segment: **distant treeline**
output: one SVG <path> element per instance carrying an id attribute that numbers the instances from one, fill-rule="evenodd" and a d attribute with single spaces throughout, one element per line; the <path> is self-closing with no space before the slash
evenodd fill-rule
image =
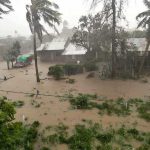
<path id="1" fill-rule="evenodd" d="M 128 31 L 128 37 L 131 38 L 145 38 L 146 36 L 146 31 L 136 30 L 134 31 Z"/>

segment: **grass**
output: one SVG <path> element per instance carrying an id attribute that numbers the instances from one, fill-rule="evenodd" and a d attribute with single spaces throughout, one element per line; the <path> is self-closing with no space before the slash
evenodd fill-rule
<path id="1" fill-rule="evenodd" d="M 111 126 L 107 128 L 103 128 L 101 124 L 97 123 L 92 123 L 92 121 L 85 121 L 84 124 L 77 124 L 73 130 L 69 132 L 68 127 L 67 127 L 63 124 L 62 123 L 57 126 L 52 127 L 51 129 L 53 128 L 52 132 L 53 134 L 48 135 L 50 136 L 45 137 L 45 141 L 51 144 L 51 145 L 64 144 L 68 146 L 69 150 L 128 150 L 133 149 L 138 150 L 149 150 L 150 144 L 150 133 L 142 132 L 135 128 L 129 128 L 125 126 L 123 126 L 117 129 L 112 128 Z M 135 149 L 135 148 L 133 143 L 138 141 L 139 145 L 137 149 Z"/>
<path id="2" fill-rule="evenodd" d="M 149 122 L 150 122 L 150 102 L 145 102 L 145 103 L 140 105 L 137 110 L 138 110 L 139 116 Z"/>

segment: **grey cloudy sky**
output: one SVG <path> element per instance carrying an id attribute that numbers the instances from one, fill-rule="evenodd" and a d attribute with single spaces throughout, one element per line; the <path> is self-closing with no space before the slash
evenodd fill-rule
<path id="1" fill-rule="evenodd" d="M 19 35 L 23 35 L 27 36 L 30 35 L 30 31 L 27 23 L 25 18 L 26 12 L 25 5 L 31 2 L 29 1 L 31 0 L 11 0 L 13 7 L 15 11 L 10 13 L 9 15 L 5 15 L 3 16 L 3 20 L 0 20 L 0 37 L 10 35 L 15 35 L 15 30 L 17 31 Z M 83 2 L 85 0 L 52 0 L 55 2 L 59 5 L 60 9 L 59 11 L 62 13 L 62 20 L 67 20 L 70 26 L 71 27 L 76 26 L 80 17 L 80 16 L 88 13 L 89 8 L 87 3 Z M 146 9 L 143 3 L 143 0 L 127 0 L 129 1 L 127 5 L 126 6 L 126 12 L 127 16 L 126 16 L 129 23 L 129 28 L 136 28 L 137 24 L 136 20 L 135 18 L 137 14 Z"/>

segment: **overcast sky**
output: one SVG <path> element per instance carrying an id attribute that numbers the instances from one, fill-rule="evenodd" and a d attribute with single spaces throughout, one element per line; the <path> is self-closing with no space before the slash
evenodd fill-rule
<path id="1" fill-rule="evenodd" d="M 15 11 L 10 13 L 9 15 L 3 15 L 3 19 L 1 20 L 0 21 L 0 37 L 10 35 L 15 35 L 15 31 L 17 31 L 19 35 L 27 36 L 30 35 L 30 31 L 25 17 L 26 13 L 25 5 L 29 3 L 31 1 L 29 0 L 11 0 L 13 7 Z M 60 9 L 59 11 L 62 13 L 62 20 L 67 20 L 69 24 L 70 27 L 76 26 L 78 24 L 78 20 L 82 14 L 83 15 L 89 13 L 89 9 L 88 4 L 83 1 L 85 0 L 52 0 L 55 2 L 59 5 Z M 135 20 L 136 15 L 146 9 L 143 3 L 143 0 L 127 0 L 129 1 L 127 5 L 126 6 L 126 12 L 127 16 L 126 16 L 129 23 L 129 28 L 136 28 L 137 24 L 136 19 Z"/>

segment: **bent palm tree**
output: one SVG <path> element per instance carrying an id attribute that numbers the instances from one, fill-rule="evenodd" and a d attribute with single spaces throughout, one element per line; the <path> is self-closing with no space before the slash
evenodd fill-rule
<path id="1" fill-rule="evenodd" d="M 147 42 L 145 50 L 142 61 L 141 62 L 140 68 L 139 69 L 138 74 L 139 76 L 143 68 L 146 56 L 148 52 L 150 44 L 150 2 L 148 0 L 144 0 L 144 3 L 147 8 L 148 8 L 148 10 L 141 13 L 136 17 L 137 21 L 140 17 L 141 18 L 143 19 L 139 22 L 138 27 L 138 28 L 141 27 L 146 29 L 147 30 L 146 35 L 146 40 Z"/>
<path id="2" fill-rule="evenodd" d="M 48 34 L 44 27 L 40 22 L 42 19 L 51 27 L 55 27 L 54 24 L 55 23 L 59 24 L 60 22 L 60 16 L 61 14 L 57 11 L 55 10 L 59 8 L 58 5 L 47 0 L 31 0 L 31 5 L 26 5 L 26 11 L 27 9 L 26 17 L 27 21 L 28 21 L 31 32 L 33 35 L 33 39 L 34 45 L 33 43 L 34 49 L 34 54 L 35 64 L 36 76 L 37 82 L 41 82 L 40 81 L 38 70 L 37 58 L 36 45 L 36 34 L 42 44 L 42 40 L 43 32 L 44 32 Z"/>
<path id="3" fill-rule="evenodd" d="M 3 1 L 5 0 L 0 0 L 0 18 L 2 18 L 1 15 L 3 14 L 7 14 L 11 11 L 14 9 L 12 8 L 10 0 L 7 0 Z"/>

